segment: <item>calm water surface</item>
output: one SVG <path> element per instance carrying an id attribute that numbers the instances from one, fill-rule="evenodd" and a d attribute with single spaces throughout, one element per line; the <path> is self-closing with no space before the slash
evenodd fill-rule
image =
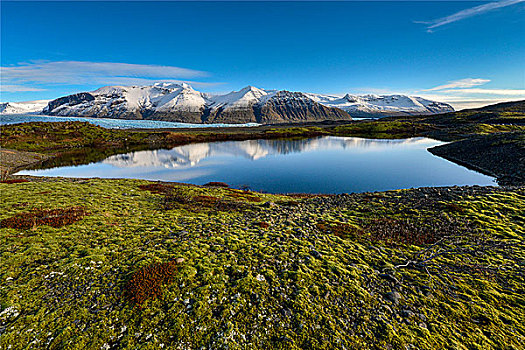
<path id="1" fill-rule="evenodd" d="M 433 155 L 426 149 L 443 143 L 429 138 L 414 138 L 398 140 L 377 140 L 347 137 L 322 137 L 302 140 L 257 140 L 205 143 L 186 145 L 167 150 L 142 151 L 112 156 L 100 162 L 87 165 L 19 172 L 19 174 L 30 175 L 77 177 L 128 178 L 184 182 L 196 184 L 202 184 L 212 181 L 223 181 L 237 188 L 246 186 L 253 190 L 286 193 L 294 192 L 317 193 L 335 193 L 376 191 L 426 186 L 465 185 L 495 185 L 494 179 Z"/>

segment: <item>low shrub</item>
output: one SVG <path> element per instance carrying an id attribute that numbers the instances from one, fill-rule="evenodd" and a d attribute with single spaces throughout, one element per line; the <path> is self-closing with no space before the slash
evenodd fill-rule
<path id="1" fill-rule="evenodd" d="M 468 234 L 476 230 L 465 222 L 454 219 L 445 219 L 441 218 L 433 219 L 428 218 L 410 219 L 402 219 L 380 218 L 378 219 L 367 219 L 360 222 L 358 227 L 344 223 L 334 222 L 322 222 L 317 224 L 317 228 L 322 232 L 335 235 L 345 239 L 351 238 L 366 239 L 375 242 L 382 242 L 388 245 L 405 244 L 421 245 L 432 244 L 438 241 L 445 236 L 454 236 Z"/>
<path id="2" fill-rule="evenodd" d="M 268 222 L 258 222 L 254 224 L 260 227 L 265 229 L 271 226 L 270 225 Z"/>
<path id="3" fill-rule="evenodd" d="M 166 193 L 172 190 L 173 186 L 167 184 L 157 183 L 149 183 L 151 184 L 143 185 L 138 185 L 139 189 L 146 191 L 150 191 L 150 192 L 159 194 Z"/>
<path id="4" fill-rule="evenodd" d="M 29 180 L 25 179 L 10 179 L 8 180 L 4 180 L 0 181 L 0 183 L 13 184 L 18 183 L 22 183 L 29 182 Z"/>
<path id="5" fill-rule="evenodd" d="M 347 224 L 343 223 L 336 223 L 322 222 L 317 224 L 317 228 L 323 232 L 335 235 L 343 239 L 358 236 L 363 236 L 364 232 L 360 229 L 352 225 Z"/>
<path id="6" fill-rule="evenodd" d="M 220 187 L 227 188 L 231 187 L 226 183 L 222 182 L 209 182 L 205 184 L 202 186 L 211 187 Z"/>
<path id="7" fill-rule="evenodd" d="M 69 207 L 71 208 L 46 210 L 38 209 L 33 210 L 30 212 L 17 214 L 11 218 L 3 219 L 0 223 L 1 228 L 28 229 L 42 225 L 47 225 L 56 228 L 71 224 L 82 219 L 85 216 L 89 214 L 81 207 Z"/>
<path id="8" fill-rule="evenodd" d="M 160 263 L 154 264 L 144 267 L 133 273 L 126 285 L 126 294 L 131 302 L 139 306 L 149 299 L 158 298 L 162 293 L 162 285 L 172 282 L 179 268 L 179 264 L 175 261 L 171 261 L 166 263 Z"/>

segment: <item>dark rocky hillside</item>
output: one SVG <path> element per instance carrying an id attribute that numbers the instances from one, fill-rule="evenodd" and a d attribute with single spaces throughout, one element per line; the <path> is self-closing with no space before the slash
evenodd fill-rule
<path id="1" fill-rule="evenodd" d="M 327 107 L 313 101 L 303 94 L 297 92 L 281 91 L 271 98 L 265 103 L 257 109 L 259 116 L 259 122 L 263 123 L 297 121 L 303 122 L 317 120 L 351 120 L 350 115 L 346 112 L 340 109 L 336 108 Z"/>
<path id="2" fill-rule="evenodd" d="M 475 109 L 468 109 L 460 111 L 435 115 L 424 118 L 425 122 L 437 124 L 455 124 L 474 123 L 497 124 L 512 124 L 525 125 L 525 100 L 523 101 L 518 101 L 501 103 Z"/>

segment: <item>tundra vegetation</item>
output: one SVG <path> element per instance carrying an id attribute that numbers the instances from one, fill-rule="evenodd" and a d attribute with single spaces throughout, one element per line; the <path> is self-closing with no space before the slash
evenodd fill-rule
<path id="1" fill-rule="evenodd" d="M 500 109 L 466 111 L 443 116 L 295 126 L 263 126 L 251 129 L 159 131 L 108 130 L 85 123 L 33 123 L 2 126 L 0 204 L 0 349 L 105 349 L 116 348 L 235 349 L 260 348 L 293 349 L 519 349 L 525 340 L 525 218 L 523 108 L 512 104 Z M 20 167 L 81 164 L 132 150 L 168 147 L 193 142 L 292 137 L 312 137 L 324 135 L 379 137 L 430 136 L 455 142 L 432 149 L 433 153 L 497 176 L 507 187 L 459 187 L 425 188 L 372 193 L 328 195 L 270 194 L 231 189 L 224 183 L 212 182 L 203 186 L 159 183 L 137 180 L 26 178 L 9 175 Z"/>
<path id="2" fill-rule="evenodd" d="M 272 195 L 221 187 L 153 183 L 139 180 L 83 180 L 44 179 L 27 182 L 1 183 L 0 308 L 1 348 L 172 348 L 357 348 L 521 348 L 525 335 L 525 277 L 522 270 L 525 264 L 525 194 L 522 188 L 472 187 L 429 188 L 372 193 L 324 196 Z M 12 225 L 31 216 L 38 218 L 29 224 Z M 53 217 L 72 217 L 57 223 Z"/>

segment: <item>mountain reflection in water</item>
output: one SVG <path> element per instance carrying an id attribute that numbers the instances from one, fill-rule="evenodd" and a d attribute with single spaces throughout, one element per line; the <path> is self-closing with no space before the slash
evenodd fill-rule
<path id="1" fill-rule="evenodd" d="M 174 168 L 197 165 L 203 159 L 220 156 L 234 156 L 254 160 L 273 155 L 282 155 L 319 150 L 342 149 L 350 148 L 356 150 L 361 149 L 371 151 L 384 149 L 392 146 L 407 145 L 435 145 L 436 141 L 425 138 L 418 138 L 387 140 L 378 140 L 370 139 L 333 137 L 329 136 L 311 139 L 289 140 L 255 140 L 219 142 L 191 144 L 177 147 L 169 150 L 142 151 L 112 156 L 102 162 L 119 167 L 133 167 L 138 166 L 145 167 L 152 166 L 157 167 Z"/>
<path id="2" fill-rule="evenodd" d="M 258 140 L 200 143 L 181 146 L 168 150 L 140 151 L 111 156 L 100 162 L 86 165 L 61 167 L 50 169 L 24 171 L 19 174 L 34 175 L 77 177 L 134 178 L 151 180 L 174 181 L 202 184 L 212 181 L 226 182 L 234 187 L 247 186 L 254 190 L 284 193 L 288 192 L 331 193 L 375 191 L 428 186 L 467 185 L 494 185 L 493 178 L 472 171 L 431 154 L 426 149 L 443 143 L 429 138 L 415 138 L 395 140 L 378 140 L 347 137 L 321 137 L 309 139 L 289 140 Z"/>

